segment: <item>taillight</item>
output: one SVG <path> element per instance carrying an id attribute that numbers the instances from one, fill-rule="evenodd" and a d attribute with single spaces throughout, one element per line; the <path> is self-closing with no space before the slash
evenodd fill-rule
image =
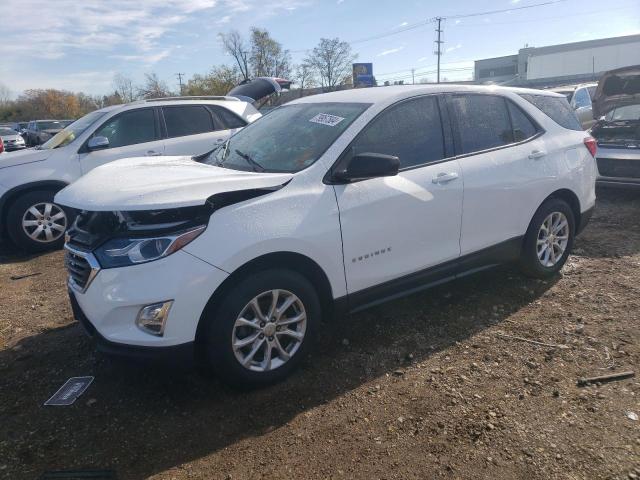
<path id="1" fill-rule="evenodd" d="M 4 145 L 1 137 L 0 140 L 0 152 L 1 154 L 4 150 Z"/>
<path id="2" fill-rule="evenodd" d="M 588 137 L 584 139 L 584 143 L 586 147 L 594 158 L 596 157 L 597 145 L 597 144 L 596 140 L 592 137 Z"/>

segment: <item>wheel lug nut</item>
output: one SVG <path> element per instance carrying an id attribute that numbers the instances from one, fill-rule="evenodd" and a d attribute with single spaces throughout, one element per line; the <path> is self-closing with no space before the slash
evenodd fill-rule
<path id="1" fill-rule="evenodd" d="M 260 327 L 264 327 L 266 325 L 265 322 L 261 322 L 260 325 Z"/>
<path id="2" fill-rule="evenodd" d="M 270 340 L 268 341 L 272 341 L 275 339 L 273 338 L 275 337 L 271 336 L 267 338 Z"/>
<path id="3" fill-rule="evenodd" d="M 264 334 L 260 334 L 259 337 L 261 339 L 265 338 L 264 337 Z"/>

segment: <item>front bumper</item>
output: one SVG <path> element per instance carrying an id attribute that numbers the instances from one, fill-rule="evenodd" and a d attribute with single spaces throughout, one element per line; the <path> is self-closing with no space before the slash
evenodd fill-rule
<path id="1" fill-rule="evenodd" d="M 70 282 L 71 302 L 78 320 L 85 325 L 86 329 L 97 341 L 100 350 L 132 356 L 127 352 L 161 349 L 189 349 L 185 345 L 194 343 L 200 317 L 209 299 L 228 274 L 183 251 L 179 251 L 163 259 L 143 264 L 125 267 L 99 270 L 84 292 Z M 147 333 L 136 326 L 136 319 L 141 309 L 146 305 L 173 299 L 173 304 L 166 321 L 163 334 L 158 336 Z"/>
<path id="2" fill-rule="evenodd" d="M 140 360 L 151 361 L 159 361 L 165 363 L 170 363 L 175 365 L 188 366 L 194 365 L 195 359 L 195 342 L 188 342 L 184 344 L 166 347 L 149 347 L 130 345 L 120 343 L 112 342 L 108 340 L 100 334 L 86 316 L 79 305 L 73 290 L 69 288 L 68 293 L 74 317 L 79 323 L 85 332 L 95 343 L 97 350 L 107 354 Z"/>

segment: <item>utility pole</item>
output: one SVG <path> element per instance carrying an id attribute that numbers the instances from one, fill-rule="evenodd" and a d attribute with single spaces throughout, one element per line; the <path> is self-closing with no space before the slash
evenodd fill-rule
<path id="1" fill-rule="evenodd" d="M 182 77 L 186 74 L 182 73 L 177 73 L 176 76 L 178 77 L 180 90 L 180 96 L 184 95 L 183 94 L 183 88 Z"/>
<path id="2" fill-rule="evenodd" d="M 411 71 L 412 73 L 412 84 L 416 85 L 415 84 L 415 70 L 413 67 Z"/>
<path id="3" fill-rule="evenodd" d="M 441 27 L 441 23 L 443 19 L 442 17 L 436 17 L 437 24 L 436 33 L 437 31 L 436 49 L 435 53 L 437 56 L 437 83 L 440 83 L 440 63 L 442 52 L 441 45 L 445 42 L 441 38 L 442 31 Z"/>

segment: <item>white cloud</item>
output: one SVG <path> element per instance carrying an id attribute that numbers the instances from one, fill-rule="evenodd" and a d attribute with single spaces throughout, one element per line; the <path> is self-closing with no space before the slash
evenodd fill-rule
<path id="1" fill-rule="evenodd" d="M 408 25 L 408 22 L 405 21 L 401 23 L 396 27 L 398 28 L 403 27 Z"/>
<path id="2" fill-rule="evenodd" d="M 420 58 L 416 61 L 419 63 L 421 63 L 429 59 L 429 57 L 425 56 Z"/>
<path id="3" fill-rule="evenodd" d="M 399 47 L 386 50 L 385 50 L 376 55 L 378 57 L 386 56 L 392 54 L 397 53 L 403 50 L 405 46 L 401 46 Z"/>
<path id="4" fill-rule="evenodd" d="M 457 44 L 457 45 L 450 47 L 449 47 L 445 49 L 445 53 L 449 53 L 451 52 L 459 49 L 463 47 L 462 46 L 461 44 Z"/>
<path id="5" fill-rule="evenodd" d="M 512 4 L 516 4 L 520 2 L 522 0 L 510 0 L 511 5 Z"/>

